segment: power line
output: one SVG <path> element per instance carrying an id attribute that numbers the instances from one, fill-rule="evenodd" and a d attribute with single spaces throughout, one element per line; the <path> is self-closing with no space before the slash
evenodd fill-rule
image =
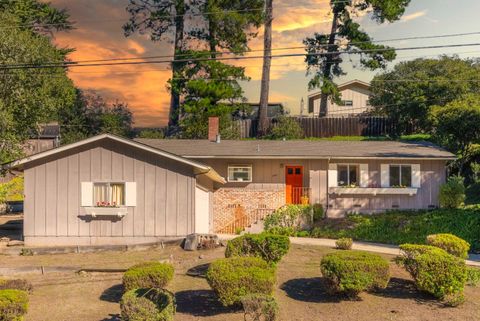
<path id="1" fill-rule="evenodd" d="M 186 63 L 208 61 L 246 60 L 257 59 L 263 59 L 265 55 L 258 55 L 256 56 L 224 57 L 208 58 L 183 59 L 171 60 L 134 61 L 130 62 L 121 62 L 99 63 L 84 64 L 73 62 L 43 65 L 25 64 L 9 64 L 0 65 L 0 70 L 25 69 L 59 68 L 84 67 L 114 66 L 125 65 L 161 64 L 182 63 Z M 395 48 L 389 48 L 365 50 L 352 50 L 318 53 L 305 53 L 301 54 L 295 53 L 288 54 L 270 55 L 267 57 L 274 58 L 287 58 L 305 56 L 323 56 L 328 55 L 351 54 L 376 53 L 394 50 L 397 51 L 418 50 L 431 49 L 468 47 L 475 46 L 480 46 L 480 43 L 468 43 L 466 44 L 434 45 L 428 46 L 407 47 Z"/>

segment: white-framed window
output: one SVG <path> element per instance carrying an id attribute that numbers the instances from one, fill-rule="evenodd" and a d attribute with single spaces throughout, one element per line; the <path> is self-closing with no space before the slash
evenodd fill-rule
<path id="1" fill-rule="evenodd" d="M 338 164 L 337 167 L 338 176 L 337 177 L 338 186 L 341 187 L 355 187 L 360 185 L 360 172 L 359 165 L 357 164 Z"/>
<path id="2" fill-rule="evenodd" d="M 389 179 L 390 187 L 412 187 L 412 166 L 410 165 L 390 165 L 389 168 Z"/>
<path id="3" fill-rule="evenodd" d="M 341 100 L 340 105 L 341 106 L 353 106 L 353 100 Z"/>
<path id="4" fill-rule="evenodd" d="M 113 206 L 111 207 L 120 206 L 125 206 L 125 183 L 118 183 L 103 182 L 99 183 L 93 183 L 93 205 L 98 207 Z"/>
<path id="5" fill-rule="evenodd" d="M 231 182 L 252 182 L 252 166 L 250 165 L 229 165 L 228 168 L 228 181 Z"/>

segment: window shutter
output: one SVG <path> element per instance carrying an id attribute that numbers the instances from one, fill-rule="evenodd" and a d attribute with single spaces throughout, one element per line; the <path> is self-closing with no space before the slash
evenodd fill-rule
<path id="1" fill-rule="evenodd" d="M 389 165 L 387 164 L 381 164 L 381 187 L 383 188 L 390 187 L 389 176 Z"/>
<path id="2" fill-rule="evenodd" d="M 81 206 L 85 207 L 92 206 L 93 206 L 93 182 L 81 182 Z"/>
<path id="3" fill-rule="evenodd" d="M 328 187 L 337 187 L 338 185 L 338 177 L 337 168 L 337 164 L 329 164 L 328 175 Z"/>
<path id="4" fill-rule="evenodd" d="M 368 168 L 368 164 L 360 164 L 360 187 L 368 187 L 369 175 Z"/>
<path id="5" fill-rule="evenodd" d="M 415 188 L 420 188 L 421 184 L 421 175 L 420 164 L 412 164 L 412 187 Z"/>
<path id="6" fill-rule="evenodd" d="M 125 194 L 126 192 L 125 199 L 125 205 L 133 207 L 136 206 L 137 191 L 136 182 L 126 182 L 125 185 Z"/>

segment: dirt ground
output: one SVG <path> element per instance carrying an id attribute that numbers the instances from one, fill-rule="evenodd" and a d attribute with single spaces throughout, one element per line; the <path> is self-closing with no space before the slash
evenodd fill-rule
<path id="1" fill-rule="evenodd" d="M 321 321 L 404 320 L 433 320 L 437 321 L 450 320 L 480 320 L 480 288 L 466 287 L 466 303 L 459 308 L 445 308 L 427 295 L 417 292 L 407 274 L 391 263 L 392 279 L 387 289 L 377 293 L 361 294 L 360 299 L 355 301 L 327 294 L 319 270 L 319 261 L 324 254 L 335 250 L 323 247 L 299 246 L 294 245 L 289 253 L 278 266 L 276 297 L 280 306 L 280 321 Z M 39 266 L 76 266 L 86 268 L 124 268 L 145 260 L 170 259 L 175 266 L 176 274 L 168 289 L 176 293 L 177 309 L 175 320 L 196 321 L 243 321 L 243 313 L 222 307 L 217 301 L 204 278 L 186 276 L 187 270 L 206 264 L 217 258 L 223 257 L 224 248 L 195 252 L 185 252 L 177 247 L 163 249 L 133 252 L 110 252 L 79 254 L 67 254 L 32 256 L 0 256 L 0 267 Z M 27 320 L 32 321 L 119 321 L 119 300 L 122 294 L 121 273 L 90 273 L 80 274 L 70 273 L 48 273 L 44 275 L 24 275 L 34 284 L 34 290 L 30 297 L 30 306 Z"/>

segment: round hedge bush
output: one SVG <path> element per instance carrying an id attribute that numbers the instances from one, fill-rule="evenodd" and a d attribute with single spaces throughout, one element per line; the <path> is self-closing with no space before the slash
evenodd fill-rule
<path id="1" fill-rule="evenodd" d="M 24 320 L 24 316 L 28 310 L 28 293 L 24 291 L 20 290 L 10 289 L 0 290 L 0 320 L 16 321 L 20 321 Z"/>
<path id="2" fill-rule="evenodd" d="M 468 252 L 470 248 L 470 244 L 464 240 L 452 234 L 433 234 L 427 236 L 427 244 L 433 246 L 440 248 L 457 257 L 465 259 L 468 258 Z"/>
<path id="3" fill-rule="evenodd" d="M 134 266 L 128 269 L 123 276 L 123 284 L 126 291 L 139 288 L 163 288 L 173 279 L 174 269 L 172 265 L 167 263 L 153 262 L 146 262 Z"/>
<path id="4" fill-rule="evenodd" d="M 209 284 L 218 296 L 221 303 L 225 306 L 239 305 L 243 296 L 253 294 L 260 294 L 271 295 L 275 284 L 275 269 L 265 261 L 259 258 L 253 257 L 231 257 L 233 258 L 220 259 L 212 262 L 208 270 L 206 276 Z"/>
<path id="5" fill-rule="evenodd" d="M 225 253 L 225 257 L 248 256 L 258 257 L 270 263 L 276 263 L 280 261 L 282 257 L 288 253 L 290 245 L 290 241 L 288 236 L 265 233 L 258 234 L 246 234 L 228 241 Z"/>
<path id="6" fill-rule="evenodd" d="M 410 273 L 418 289 L 427 292 L 451 305 L 457 305 L 463 301 L 463 291 L 467 278 L 467 268 L 464 260 L 454 256 L 439 248 L 426 245 L 404 244 L 399 246 L 402 252 L 402 256 L 397 258 L 397 262 L 404 266 L 406 270 Z"/>
<path id="7" fill-rule="evenodd" d="M 362 251 L 346 250 L 328 254 L 323 257 L 321 261 L 321 271 L 323 276 L 327 279 L 332 292 L 342 292 L 348 295 L 354 296 L 363 291 L 367 291 L 386 287 L 390 278 L 388 261 L 378 255 Z"/>
<path id="8" fill-rule="evenodd" d="M 173 320 L 175 312 L 175 299 L 173 294 L 166 290 L 151 288 L 150 289 L 144 288 L 139 289 L 134 289 L 126 292 L 122 297 L 120 304 L 122 320 L 129 321 L 169 321 Z"/>

